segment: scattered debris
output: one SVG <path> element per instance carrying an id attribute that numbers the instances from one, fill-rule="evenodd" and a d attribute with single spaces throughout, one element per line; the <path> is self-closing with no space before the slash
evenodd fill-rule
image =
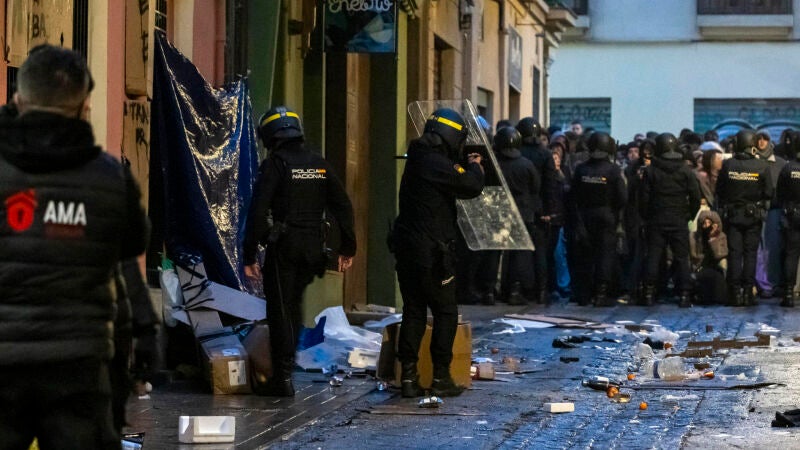
<path id="1" fill-rule="evenodd" d="M 629 403 L 631 400 L 631 394 L 627 393 L 618 392 L 617 394 L 611 397 L 610 398 L 611 401 L 619 403 Z"/>
<path id="2" fill-rule="evenodd" d="M 437 408 L 444 403 L 442 399 L 436 396 L 432 396 L 423 398 L 417 403 L 420 408 Z"/>
<path id="3" fill-rule="evenodd" d="M 485 362 L 483 363 L 479 363 L 473 366 L 475 369 L 474 379 L 487 380 L 493 380 L 495 377 L 495 372 L 494 367 L 491 363 Z"/>
<path id="4" fill-rule="evenodd" d="M 776 412 L 776 418 L 771 422 L 772 427 L 796 427 L 800 426 L 800 409 L 795 409 L 782 412 Z"/>
<path id="5" fill-rule="evenodd" d="M 756 336 L 756 341 L 749 338 L 739 339 L 733 339 L 723 340 L 719 338 L 715 338 L 710 341 L 690 341 L 687 343 L 687 347 L 692 348 L 698 348 L 709 347 L 715 350 L 724 349 L 738 349 L 750 346 L 770 346 L 772 338 L 770 335 L 762 334 Z"/>
<path id="6" fill-rule="evenodd" d="M 618 389 L 622 383 L 618 381 L 610 380 L 609 378 L 601 376 L 595 376 L 583 380 L 582 383 L 583 386 L 588 387 L 592 389 L 602 391 L 606 391 L 611 386 L 616 386 Z"/>
<path id="7" fill-rule="evenodd" d="M 221 443 L 234 442 L 235 436 L 235 416 L 180 416 L 179 421 L 179 442 L 184 443 Z"/>
<path id="8" fill-rule="evenodd" d="M 356 408 L 357 411 L 364 412 L 371 414 L 386 415 L 435 415 L 458 416 L 484 416 L 486 413 L 472 409 L 455 409 L 444 407 L 425 408 L 419 407 L 414 407 L 403 405 L 373 405 L 366 408 Z"/>
<path id="9" fill-rule="evenodd" d="M 564 363 L 577 362 L 580 360 L 578 357 L 573 357 L 561 356 L 560 359 L 560 361 Z"/>
<path id="10" fill-rule="evenodd" d="M 565 317 L 552 316 L 532 314 L 507 314 L 505 317 L 524 320 L 548 323 L 560 328 L 574 328 L 597 329 L 604 329 L 614 326 L 606 323 L 588 321 L 584 319 Z"/>
<path id="11" fill-rule="evenodd" d="M 556 413 L 574 412 L 575 408 L 574 403 L 568 402 L 559 402 L 557 403 L 553 402 L 549 402 L 544 404 L 545 412 Z"/>

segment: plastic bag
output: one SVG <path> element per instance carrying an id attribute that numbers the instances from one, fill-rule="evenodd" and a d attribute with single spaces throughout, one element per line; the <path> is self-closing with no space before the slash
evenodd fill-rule
<path id="1" fill-rule="evenodd" d="M 324 329 L 325 343 L 329 343 L 341 346 L 349 351 L 355 348 L 360 348 L 380 351 L 382 340 L 382 335 L 365 329 L 351 326 L 342 306 L 326 308 L 314 318 L 317 324 L 322 317 L 326 317 L 326 321 Z"/>
<path id="2" fill-rule="evenodd" d="M 160 276 L 159 276 L 162 295 L 162 307 L 163 323 L 169 327 L 173 327 L 178 323 L 172 316 L 172 311 L 183 304 L 183 297 L 179 279 L 175 270 L 171 268 L 165 269 L 159 267 Z"/>

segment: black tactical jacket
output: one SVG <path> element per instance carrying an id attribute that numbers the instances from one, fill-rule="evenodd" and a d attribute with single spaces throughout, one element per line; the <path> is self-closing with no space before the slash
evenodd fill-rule
<path id="1" fill-rule="evenodd" d="M 15 118 L 5 107 L 0 113 L 0 223 L 0 365 L 38 364 L 91 358 L 110 359 L 113 347 L 112 337 L 116 295 L 113 280 L 114 268 L 121 259 L 134 257 L 145 250 L 147 238 L 147 220 L 140 202 L 139 190 L 129 171 L 114 158 L 95 145 L 91 127 L 87 122 L 50 113 L 32 112 Z"/>

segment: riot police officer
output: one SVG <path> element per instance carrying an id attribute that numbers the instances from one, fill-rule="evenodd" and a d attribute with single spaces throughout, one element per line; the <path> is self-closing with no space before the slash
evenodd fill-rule
<path id="1" fill-rule="evenodd" d="M 417 365 L 419 349 L 427 322 L 427 311 L 429 307 L 433 315 L 433 327 L 430 349 L 433 365 L 433 381 L 431 389 L 437 396 L 454 396 L 462 393 L 463 387 L 456 385 L 450 374 L 453 344 L 457 328 L 458 311 L 455 296 L 455 240 L 458 232 L 456 222 L 456 198 L 474 198 L 482 192 L 484 180 L 480 154 L 470 154 L 464 164 L 462 154 L 467 135 L 467 125 L 460 113 L 448 108 L 442 108 L 435 111 L 426 122 L 422 136 L 410 142 L 399 192 L 399 213 L 388 241 L 396 259 L 396 270 L 403 301 L 403 315 L 398 347 L 398 358 L 401 363 L 402 396 L 407 397 L 421 396 L 423 392 L 418 383 Z"/>
<path id="2" fill-rule="evenodd" d="M 519 149 L 522 142 L 522 137 L 516 129 L 511 127 L 499 129 L 494 141 L 494 149 L 501 170 L 519 212 L 530 235 L 534 234 L 536 204 L 538 200 L 540 177 L 533 163 L 526 158 L 522 157 Z M 504 252 L 504 259 L 505 275 L 502 280 L 501 291 L 510 293 L 508 299 L 509 304 L 516 305 L 524 304 L 530 299 L 539 300 L 534 297 L 535 280 L 533 270 L 533 252 L 524 250 Z M 492 252 L 495 264 L 488 267 L 493 268 L 496 275 L 500 252 Z M 485 291 L 489 286 L 484 286 Z"/>
<path id="3" fill-rule="evenodd" d="M 800 132 L 790 132 L 787 143 L 784 148 L 788 157 L 793 158 L 784 165 L 778 177 L 776 195 L 776 206 L 784 212 L 784 236 L 785 248 L 784 269 L 785 285 L 784 297 L 780 305 L 786 307 L 794 307 L 794 287 L 796 283 L 798 262 L 800 255 Z"/>
<path id="4" fill-rule="evenodd" d="M 531 237 L 535 246 L 534 259 L 534 268 L 537 293 L 533 296 L 538 303 L 546 303 L 548 278 L 547 253 L 550 227 L 549 222 L 556 210 L 561 210 L 554 203 L 561 197 L 557 195 L 558 186 L 558 176 L 552 154 L 542 143 L 541 138 L 543 131 L 541 125 L 531 117 L 527 117 L 520 120 L 516 127 L 522 137 L 521 155 L 532 161 L 540 177 L 539 187 L 535 205 L 535 218 L 533 232 Z"/>
<path id="5" fill-rule="evenodd" d="M 669 247 L 672 252 L 676 287 L 680 293 L 680 307 L 687 307 L 691 305 L 690 297 L 689 234 L 687 223 L 693 219 L 700 205 L 700 195 L 699 186 L 695 175 L 684 162 L 678 139 L 670 133 L 663 133 L 656 137 L 655 156 L 651 164 L 644 171 L 640 194 L 640 202 L 642 214 L 646 221 L 647 249 L 647 267 L 643 303 L 648 306 L 653 304 L 656 283 L 664 250 Z"/>
<path id="6" fill-rule="evenodd" d="M 771 199 L 773 191 L 768 165 L 765 161 L 755 158 L 756 150 L 755 133 L 750 130 L 740 130 L 733 139 L 734 157 L 723 162 L 717 184 L 717 193 L 729 246 L 727 281 L 729 286 L 729 306 L 755 305 L 754 293 L 756 262 L 759 239 L 767 201 Z"/>
<path id="7" fill-rule="evenodd" d="M 333 173 L 330 165 L 324 158 L 307 148 L 299 115 L 283 105 L 268 110 L 260 119 L 258 133 L 269 153 L 267 158 L 262 162 L 253 200 L 247 220 L 243 251 L 246 277 L 257 278 L 262 272 L 256 261 L 257 244 L 266 244 L 266 251 L 263 271 L 263 283 L 267 301 L 267 318 L 269 325 L 274 374 L 265 385 L 257 387 L 256 393 L 273 396 L 294 396 L 291 374 L 293 369 L 296 343 L 302 320 L 302 298 L 304 290 L 316 275 L 323 276 L 326 266 L 323 218 L 325 209 L 330 212 L 339 225 L 341 237 L 337 269 L 344 271 L 351 266 L 356 247 L 352 206 L 342 184 Z M 272 224 L 267 221 L 271 212 Z"/>
<path id="8" fill-rule="evenodd" d="M 588 140 L 590 156 L 589 160 L 577 166 L 573 178 L 569 195 L 569 211 L 568 238 L 573 241 L 570 246 L 574 253 L 574 291 L 579 305 L 588 305 L 592 295 L 591 288 L 595 287 L 594 296 L 596 306 L 609 306 L 613 304 L 609 298 L 607 290 L 612 278 L 611 273 L 615 256 L 616 238 L 616 231 L 621 211 L 625 206 L 627 198 L 625 183 L 620 168 L 610 161 L 610 156 L 615 154 L 616 145 L 611 136 L 603 132 L 594 132 Z"/>

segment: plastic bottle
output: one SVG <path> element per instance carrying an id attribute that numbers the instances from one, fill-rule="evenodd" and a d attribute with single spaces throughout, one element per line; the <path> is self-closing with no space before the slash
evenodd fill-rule
<path id="1" fill-rule="evenodd" d="M 644 343 L 639 343 L 635 349 L 634 353 L 634 357 L 640 362 L 655 358 L 654 357 L 654 353 L 652 349 L 648 344 Z"/>
<path id="2" fill-rule="evenodd" d="M 644 377 L 660 379 L 667 381 L 676 381 L 686 379 L 686 373 L 683 358 L 679 357 L 671 357 L 661 360 L 653 360 L 645 364 L 644 369 Z"/>

